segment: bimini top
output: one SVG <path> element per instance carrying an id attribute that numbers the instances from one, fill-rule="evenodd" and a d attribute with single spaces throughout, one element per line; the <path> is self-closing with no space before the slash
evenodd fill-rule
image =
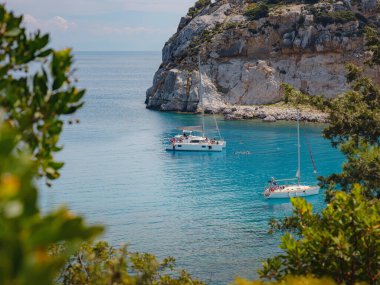
<path id="1" fill-rule="evenodd" d="M 203 130 L 202 126 L 183 126 L 175 128 L 178 130 L 185 131 L 190 131 L 203 132 Z"/>

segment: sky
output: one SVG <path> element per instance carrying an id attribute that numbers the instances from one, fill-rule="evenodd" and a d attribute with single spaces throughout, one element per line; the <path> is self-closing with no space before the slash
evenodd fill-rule
<path id="1" fill-rule="evenodd" d="M 7 8 L 14 11 L 16 15 L 24 14 L 24 24 L 30 32 L 40 30 L 51 34 L 52 46 L 56 48 L 72 47 L 76 51 L 160 51 L 165 43 L 176 30 L 181 17 L 187 13 L 188 8 L 194 4 L 195 0 L 5 0 Z"/>

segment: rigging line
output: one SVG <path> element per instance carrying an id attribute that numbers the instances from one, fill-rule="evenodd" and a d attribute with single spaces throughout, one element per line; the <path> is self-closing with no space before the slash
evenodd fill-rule
<path id="1" fill-rule="evenodd" d="M 205 128 L 204 111 L 203 93 L 202 75 L 202 70 L 201 65 L 200 54 L 198 54 L 198 61 L 199 79 L 199 98 L 201 102 L 202 114 L 202 122 L 203 134 L 203 138 L 205 135 Z"/>
<path id="2" fill-rule="evenodd" d="M 303 128 L 303 137 L 305 138 L 309 153 L 313 168 L 314 172 L 314 173 L 318 179 L 318 174 L 314 158 L 312 152 L 308 137 L 306 131 L 307 133 L 306 128 Z"/>
<path id="3" fill-rule="evenodd" d="M 307 137 L 306 136 L 306 141 L 308 148 L 311 161 L 313 166 L 314 172 L 317 175 L 315 176 L 319 176 L 317 174 L 317 171 L 315 163 L 311 149 L 309 141 Z"/>
<path id="4" fill-rule="evenodd" d="M 218 124 L 216 118 L 214 111 L 213 113 L 213 118 L 215 123 L 216 129 L 218 133 L 219 137 L 219 139 L 223 139 L 222 138 Z"/>

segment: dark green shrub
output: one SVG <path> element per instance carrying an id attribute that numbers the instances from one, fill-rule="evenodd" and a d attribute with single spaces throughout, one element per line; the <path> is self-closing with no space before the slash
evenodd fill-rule
<path id="1" fill-rule="evenodd" d="M 194 5 L 193 7 L 189 8 L 187 15 L 193 17 L 195 16 L 205 8 L 211 4 L 211 0 L 198 0 Z"/>
<path id="2" fill-rule="evenodd" d="M 368 19 L 366 17 L 359 13 L 355 13 L 355 15 L 356 19 L 364 23 L 368 23 Z"/>
<path id="3" fill-rule="evenodd" d="M 348 22 L 357 20 L 356 16 L 355 16 L 354 12 L 350 11 L 337 11 L 335 12 L 323 13 L 319 14 L 316 18 L 316 22 L 325 26 L 330 24 L 339 23 L 343 24 Z"/>
<path id="4" fill-rule="evenodd" d="M 262 3 L 258 4 L 253 4 L 249 5 L 245 13 L 243 14 L 250 20 L 257 20 L 268 16 L 269 12 L 269 8 L 266 4 Z"/>
<path id="5" fill-rule="evenodd" d="M 264 278 L 281 280 L 284 276 L 313 276 L 318 278 L 327 277 L 334 279 L 339 284 L 379 284 L 380 280 L 379 268 L 380 252 L 380 233 L 378 229 L 380 221 L 380 200 L 367 200 L 364 195 L 365 191 L 359 186 L 355 185 L 350 194 L 343 192 L 336 192 L 332 200 L 321 213 L 313 213 L 313 206 L 301 198 L 292 199 L 293 209 L 293 215 L 285 220 L 281 226 L 295 225 L 295 232 L 298 236 L 293 235 L 288 232 L 282 237 L 281 247 L 284 251 L 280 255 L 269 259 L 263 263 L 263 269 L 258 272 Z"/>
<path id="6" fill-rule="evenodd" d="M 297 25 L 302 25 L 305 21 L 305 16 L 303 15 L 301 15 L 297 23 L 299 24 Z"/>

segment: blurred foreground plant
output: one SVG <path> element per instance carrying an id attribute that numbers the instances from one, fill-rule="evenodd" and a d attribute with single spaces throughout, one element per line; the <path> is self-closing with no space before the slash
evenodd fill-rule
<path id="1" fill-rule="evenodd" d="M 185 285 L 189 284 L 200 285 L 205 283 L 192 278 L 185 270 L 175 270 L 175 260 L 170 257 L 160 261 L 153 255 L 146 253 L 135 253 L 129 252 L 126 246 L 119 248 L 113 248 L 108 243 L 100 241 L 94 244 L 89 243 L 83 244 L 81 248 L 73 255 L 65 265 L 61 272 L 57 283 L 61 285 L 88 284 L 95 285 L 112 284 L 125 285 L 129 284 L 144 285 L 152 284 Z"/>
<path id="2" fill-rule="evenodd" d="M 56 162 L 53 155 L 63 148 L 57 144 L 64 124 L 61 116 L 72 114 L 83 105 L 82 97 L 86 92 L 75 87 L 72 68 L 73 58 L 69 49 L 55 51 L 49 48 L 49 35 L 38 32 L 29 35 L 22 26 L 22 16 L 18 17 L 6 10 L 4 5 L 0 3 L 0 108 L 3 114 L 0 120 L 5 121 L 15 128 L 20 142 L 17 147 L 28 147 L 38 167 L 38 174 L 54 180 L 59 177 L 59 170 L 64 164 L 60 162 Z"/>
<path id="3" fill-rule="evenodd" d="M 46 214 L 41 214 L 38 203 L 38 191 L 35 185 L 36 177 L 43 176 L 53 180 L 59 176 L 58 170 L 64 165 L 54 160 L 53 154 L 61 149 L 58 145 L 58 140 L 64 124 L 60 116 L 74 113 L 82 104 L 81 99 L 85 92 L 70 84 L 72 57 L 69 50 L 54 51 L 48 48 L 49 36 L 38 33 L 29 36 L 21 25 L 22 17 L 17 17 L 6 10 L 4 5 L 0 5 L 0 206 L 0 284 L 5 285 L 38 284 L 52 284 L 69 256 L 78 248 L 82 242 L 91 240 L 102 231 L 102 227 L 86 226 L 83 219 L 74 215 L 64 207 Z M 63 243 L 66 248 L 56 255 L 51 255 L 50 248 Z"/>
<path id="4" fill-rule="evenodd" d="M 16 148 L 18 143 L 16 133 L 10 128 L 0 124 L 0 258 L 0 284 L 6 285 L 37 284 L 52 284 L 68 256 L 76 250 L 82 242 L 91 239 L 103 230 L 99 227 L 89 227 L 85 225 L 83 219 L 74 215 L 65 208 L 61 208 L 45 215 L 41 214 L 38 205 L 38 194 L 34 182 L 37 167 L 30 155 L 17 153 Z M 64 242 L 66 246 L 58 255 L 51 255 L 49 248 L 53 245 Z"/>

